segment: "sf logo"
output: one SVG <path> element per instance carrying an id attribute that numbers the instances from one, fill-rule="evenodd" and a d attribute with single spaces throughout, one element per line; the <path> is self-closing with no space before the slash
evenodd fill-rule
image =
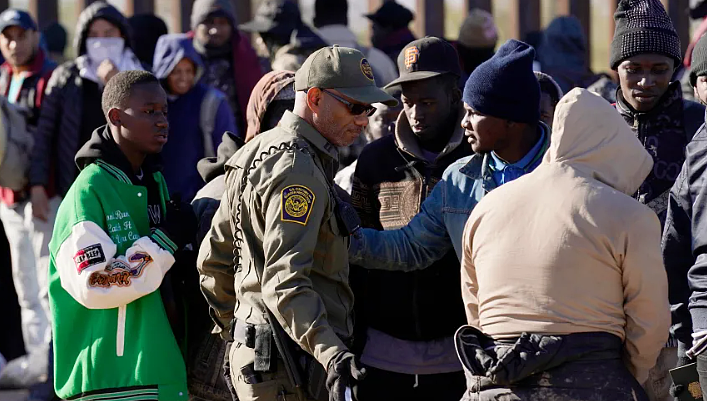
<path id="1" fill-rule="evenodd" d="M 412 66 L 418 62 L 419 56 L 419 50 L 416 46 L 412 46 L 412 47 L 406 49 L 405 52 L 405 65 L 408 70 L 410 70 Z"/>

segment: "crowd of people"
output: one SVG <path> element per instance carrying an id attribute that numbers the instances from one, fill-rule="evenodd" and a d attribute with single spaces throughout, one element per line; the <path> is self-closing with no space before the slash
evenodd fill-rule
<path id="1" fill-rule="evenodd" d="M 584 30 L 576 17 L 559 16 L 539 35 L 500 43 L 492 14 L 471 9 L 455 42 L 432 36 L 417 39 L 408 28 L 415 14 L 392 0 L 369 15 L 372 47 L 361 45 L 348 26 L 347 0 L 316 0 L 312 26 L 303 21 L 296 1 L 262 0 L 252 20 L 239 25 L 230 0 L 195 0 L 188 33 L 171 33 L 156 15 L 126 16 L 105 1 L 94 2 L 82 11 L 75 30 L 73 59 L 62 59 L 66 32 L 57 24 L 42 33 L 28 12 L 10 8 L 0 14 L 0 205 L 0 257 L 0 296 L 7 316 L 0 337 L 0 388 L 28 388 L 28 401 L 73 400 L 245 401 L 250 400 L 646 400 L 701 399 L 707 384 L 707 276 L 703 209 L 707 159 L 707 22 L 701 24 L 684 58 L 675 28 L 660 0 L 619 0 L 607 74 L 590 71 Z M 695 19 L 707 16 L 706 1 L 692 8 Z"/>

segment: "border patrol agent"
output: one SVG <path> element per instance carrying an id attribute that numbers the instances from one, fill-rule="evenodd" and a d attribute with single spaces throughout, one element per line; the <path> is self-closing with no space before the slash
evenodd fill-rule
<path id="1" fill-rule="evenodd" d="M 370 65 L 359 50 L 334 46 L 320 49 L 309 57 L 295 76 L 296 101 L 293 112 L 286 112 L 277 127 L 256 137 L 226 163 L 226 190 L 209 232 L 201 246 L 198 261 L 202 290 L 211 308 L 210 312 L 222 337 L 233 342 L 229 354 L 231 379 L 240 400 L 344 400 L 350 388 L 365 375 L 347 346 L 353 332 L 353 295 L 348 282 L 347 236 L 356 228 L 355 212 L 339 201 L 332 181 L 338 168 L 338 146 L 348 146 L 360 133 L 375 110 L 371 103 L 398 104 L 394 98 L 377 88 Z"/>

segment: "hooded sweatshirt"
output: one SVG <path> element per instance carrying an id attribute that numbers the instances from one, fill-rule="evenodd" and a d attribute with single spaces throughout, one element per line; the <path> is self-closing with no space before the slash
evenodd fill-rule
<path id="1" fill-rule="evenodd" d="M 194 32 L 199 24 L 206 20 L 211 14 L 218 14 L 227 18 L 231 22 L 232 34 L 230 41 L 221 48 L 207 48 L 194 39 L 194 45 L 197 52 L 202 58 L 205 66 L 204 81 L 208 84 L 224 92 L 234 113 L 237 126 L 240 132 L 245 132 L 246 124 L 245 117 L 248 100 L 254 87 L 263 74 L 256 54 L 250 43 L 250 39 L 238 31 L 233 6 L 231 0 L 196 0 L 193 5 L 191 17 L 191 25 L 192 31 L 186 34 L 191 38 L 195 37 Z"/>
<path id="2" fill-rule="evenodd" d="M 101 109 L 101 91 L 97 83 L 81 77 L 78 62 L 86 52 L 86 42 L 90 25 L 96 18 L 102 18 L 116 25 L 125 39 L 124 45 L 127 51 L 132 45 L 129 27 L 125 18 L 115 7 L 99 0 L 82 11 L 77 22 L 74 49 L 78 58 L 60 65 L 53 73 L 48 83 L 40 113 L 30 167 L 29 180 L 31 186 L 41 185 L 50 190 L 55 189 L 59 195 L 64 195 L 78 174 L 74 159 L 75 154 L 90 137 L 93 130 L 105 123 L 105 118 Z"/>
<path id="3" fill-rule="evenodd" d="M 239 136 L 232 111 L 223 93 L 198 80 L 204 71 L 202 61 L 192 46 L 192 42 L 185 34 L 172 34 L 162 36 L 157 43 L 153 67 L 154 74 L 160 80 L 168 94 L 168 118 L 170 126 L 169 139 L 162 150 L 163 173 L 172 194 L 180 193 L 183 200 L 190 202 L 204 183 L 197 169 L 197 163 L 204 157 L 214 155 L 224 132 L 229 131 Z M 185 95 L 170 95 L 165 80 L 183 58 L 190 60 L 196 68 L 194 85 Z M 211 132 L 203 133 L 209 126 L 202 126 L 202 119 L 204 115 L 213 122 Z M 210 152 L 206 154 L 208 145 Z"/>
<path id="4" fill-rule="evenodd" d="M 652 169 L 652 160 L 630 129 L 604 99 L 585 90 L 573 89 L 557 106 L 550 147 L 541 165 L 533 172 L 491 192 L 473 210 L 464 230 L 462 266 L 462 294 L 469 323 L 495 339 L 517 339 L 523 332 L 551 335 L 562 335 L 584 332 L 607 332 L 624 340 L 629 371 L 641 382 L 645 380 L 667 338 L 670 319 L 666 276 L 660 252 L 660 224 L 654 212 L 630 197 Z"/>

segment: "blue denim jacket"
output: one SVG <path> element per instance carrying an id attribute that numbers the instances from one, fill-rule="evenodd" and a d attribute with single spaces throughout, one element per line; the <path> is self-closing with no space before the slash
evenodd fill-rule
<path id="1" fill-rule="evenodd" d="M 490 168 L 491 156 L 487 153 L 464 157 L 451 164 L 444 172 L 441 180 L 422 204 L 421 211 L 405 226 L 399 229 L 386 231 L 365 228 L 360 230 L 353 236 L 349 250 L 349 262 L 368 268 L 395 271 L 411 271 L 423 269 L 442 257 L 453 247 L 460 261 L 462 253 L 462 235 L 465 225 L 472 210 L 485 194 L 497 187 Z M 551 135 L 548 127 L 543 123 L 538 124 L 545 132 L 545 143 L 542 148 L 543 152 L 547 149 Z"/>

